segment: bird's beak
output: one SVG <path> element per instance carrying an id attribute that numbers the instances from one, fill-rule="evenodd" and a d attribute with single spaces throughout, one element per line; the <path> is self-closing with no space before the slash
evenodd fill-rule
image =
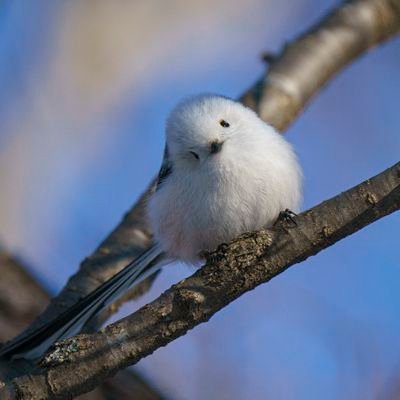
<path id="1" fill-rule="evenodd" d="M 220 152 L 222 148 L 223 144 L 223 142 L 214 141 L 210 143 L 210 149 L 209 147 L 210 154 L 216 154 Z"/>

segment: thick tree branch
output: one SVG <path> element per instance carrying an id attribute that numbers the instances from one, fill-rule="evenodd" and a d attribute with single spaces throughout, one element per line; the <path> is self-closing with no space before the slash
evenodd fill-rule
<path id="1" fill-rule="evenodd" d="M 293 122 L 309 101 L 322 87 L 347 65 L 369 49 L 386 40 L 399 32 L 400 20 L 400 0 L 355 0 L 346 3 L 328 15 L 314 27 L 284 48 L 281 54 L 275 59 L 271 63 L 268 73 L 257 81 L 255 85 L 242 95 L 241 101 L 255 110 L 261 118 L 270 123 L 279 130 L 284 130 Z"/>
<path id="2" fill-rule="evenodd" d="M 281 222 L 274 228 L 246 234 L 228 244 L 222 245 L 208 257 L 207 264 L 190 277 L 173 286 L 154 301 L 124 319 L 113 324 L 96 334 L 78 336 L 58 343 L 42 362 L 42 367 L 47 368 L 40 374 L 16 378 L 12 383 L 20 399 L 66 399 L 91 389 L 119 370 L 137 362 L 160 347 L 164 346 L 197 325 L 208 320 L 222 308 L 248 291 L 268 281 L 291 266 L 302 261 L 371 223 L 399 209 L 400 205 L 400 162 L 380 174 L 337 196 L 299 215 L 296 219 L 297 225 Z"/>

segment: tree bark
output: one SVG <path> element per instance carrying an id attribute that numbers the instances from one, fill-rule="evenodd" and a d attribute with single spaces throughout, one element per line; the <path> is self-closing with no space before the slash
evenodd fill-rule
<path id="1" fill-rule="evenodd" d="M 356 0 L 346 2 L 293 42 L 286 45 L 281 54 L 273 60 L 267 74 L 257 81 L 255 85 L 242 95 L 241 100 L 256 111 L 262 119 L 270 123 L 279 130 L 284 130 L 293 122 L 315 94 L 342 69 L 369 49 L 398 33 L 400 22 L 400 0 Z"/>

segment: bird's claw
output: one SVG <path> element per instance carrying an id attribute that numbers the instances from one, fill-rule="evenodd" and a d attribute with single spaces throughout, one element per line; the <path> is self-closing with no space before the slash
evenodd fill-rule
<path id="1" fill-rule="evenodd" d="M 280 212 L 278 217 L 274 224 L 274 227 L 278 222 L 283 221 L 287 223 L 292 223 L 292 224 L 297 226 L 297 221 L 296 223 L 295 217 L 298 215 L 292 211 L 288 209 L 284 209 L 286 210 Z"/>

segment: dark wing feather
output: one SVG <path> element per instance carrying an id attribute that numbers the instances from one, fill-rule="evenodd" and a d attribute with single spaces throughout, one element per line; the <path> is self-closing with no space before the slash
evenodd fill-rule
<path id="1" fill-rule="evenodd" d="M 172 163 L 169 157 L 169 153 L 167 145 L 165 147 L 163 161 L 158 175 L 156 191 L 160 186 L 166 179 L 172 173 L 173 169 Z"/>

